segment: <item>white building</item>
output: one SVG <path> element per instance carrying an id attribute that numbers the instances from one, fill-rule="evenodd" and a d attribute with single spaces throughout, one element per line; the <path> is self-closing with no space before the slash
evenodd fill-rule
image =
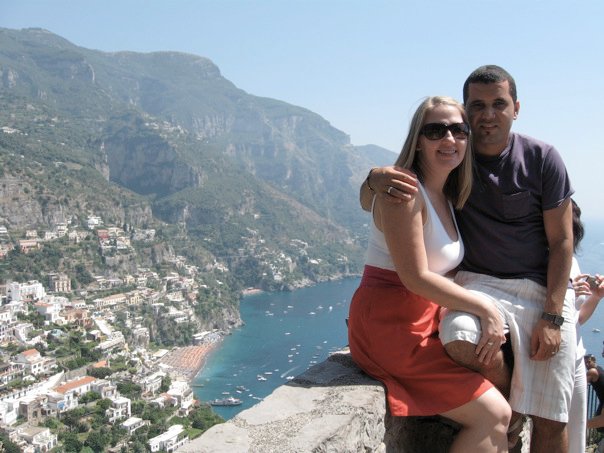
<path id="1" fill-rule="evenodd" d="M 91 386 L 91 390 L 99 394 L 104 399 L 111 399 L 117 397 L 117 387 L 109 381 L 105 379 L 97 379 Z"/>
<path id="2" fill-rule="evenodd" d="M 184 430 L 183 426 L 177 424 L 171 426 L 167 431 L 149 440 L 148 442 L 151 452 L 157 452 L 161 450 L 171 453 L 183 445 L 188 441 L 188 436 Z"/>
<path id="3" fill-rule="evenodd" d="M 66 394 L 52 391 L 46 393 L 47 399 L 47 404 L 49 411 L 57 413 L 62 413 L 69 410 L 76 408 L 78 405 L 78 399 L 77 395 L 72 392 L 64 393 Z"/>
<path id="4" fill-rule="evenodd" d="M 92 230 L 96 228 L 97 226 L 102 225 L 102 221 L 100 217 L 92 215 L 90 215 L 87 220 L 87 225 L 88 229 Z"/>
<path id="5" fill-rule="evenodd" d="M 44 317 L 45 323 L 49 323 L 64 324 L 64 319 L 60 315 L 60 311 L 62 310 L 63 306 L 60 300 L 56 300 L 52 298 L 47 298 L 43 301 L 41 301 L 34 304 L 34 308 L 40 315 Z"/>
<path id="6" fill-rule="evenodd" d="M 17 363 L 25 365 L 25 372 L 34 375 L 44 374 L 49 372 L 56 367 L 56 359 L 49 357 L 44 357 L 35 349 L 29 349 L 14 356 L 13 361 Z"/>
<path id="7" fill-rule="evenodd" d="M 15 400 L 9 400 L 7 401 L 0 401 L 0 424 L 9 426 L 15 423 L 17 419 L 18 415 L 19 402 Z"/>
<path id="8" fill-rule="evenodd" d="M 46 292 L 42 284 L 35 280 L 26 283 L 10 282 L 7 287 L 7 297 L 14 302 L 20 302 L 24 300 L 41 300 L 46 296 Z"/>
<path id="9" fill-rule="evenodd" d="M 111 399 L 112 405 L 106 410 L 105 414 L 108 418 L 110 423 L 113 423 L 118 420 L 123 419 L 128 419 L 131 415 L 131 399 L 121 396 L 119 396 Z"/>
<path id="10" fill-rule="evenodd" d="M 12 310 L 9 307 L 3 306 L 0 309 L 0 344 L 10 339 L 12 335 L 12 327 L 14 326 L 16 318 L 13 314 Z"/>
<path id="11" fill-rule="evenodd" d="M 51 433 L 49 428 L 35 427 L 29 427 L 18 430 L 17 433 L 19 437 L 34 447 L 36 453 L 40 452 L 41 453 L 48 452 L 57 446 L 57 436 Z"/>
<path id="12" fill-rule="evenodd" d="M 194 395 L 191 388 L 187 382 L 183 381 L 173 381 L 167 393 L 175 399 L 176 405 L 178 407 L 179 415 L 182 416 L 187 416 L 189 413 L 194 403 Z"/>
<path id="13" fill-rule="evenodd" d="M 0 363 L 0 387 L 5 386 L 9 382 L 13 380 L 23 378 L 25 375 L 25 365 L 18 363 Z"/>
<path id="14" fill-rule="evenodd" d="M 143 378 L 140 382 L 143 394 L 153 394 L 159 390 L 162 384 L 162 380 L 166 375 L 166 373 L 159 371 L 161 372 L 156 372 L 150 375 Z"/>
<path id="15" fill-rule="evenodd" d="M 119 347 L 126 344 L 125 339 L 121 331 L 114 331 L 107 340 L 103 341 L 98 345 L 94 348 L 100 350 L 105 351 Z"/>
<path id="16" fill-rule="evenodd" d="M 135 431 L 141 427 L 146 425 L 150 423 L 149 422 L 137 417 L 131 417 L 121 423 L 121 426 L 128 431 L 128 436 L 132 435 Z"/>
<path id="17" fill-rule="evenodd" d="M 86 376 L 72 380 L 55 387 L 53 392 L 48 392 L 49 406 L 56 407 L 57 411 L 60 412 L 72 409 L 78 406 L 78 397 L 92 390 L 92 385 L 97 379 L 91 376 Z"/>

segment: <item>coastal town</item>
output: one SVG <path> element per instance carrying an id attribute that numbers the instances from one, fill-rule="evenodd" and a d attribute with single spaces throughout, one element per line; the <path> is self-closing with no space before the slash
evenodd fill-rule
<path id="1" fill-rule="evenodd" d="M 179 256 L 169 256 L 168 260 L 175 270 L 164 275 L 147 268 L 138 268 L 135 273 L 109 277 L 104 275 L 92 276 L 88 285 L 75 291 L 72 287 L 73 277 L 59 272 L 48 272 L 46 281 L 6 281 L 0 288 L 1 301 L 0 310 L 0 427 L 5 450 L 9 444 L 26 453 L 53 451 L 163 451 L 172 452 L 222 419 L 212 412 L 209 403 L 195 400 L 191 382 L 225 332 L 219 329 L 195 331 L 195 302 L 204 287 L 195 277 L 198 269 Z M 90 215 L 84 228 L 66 223 L 56 225 L 52 231 L 27 230 L 24 238 L 11 238 L 12 232 L 0 224 L 0 266 L 10 253 L 30 254 L 58 239 L 75 245 L 92 235 L 102 256 L 111 256 L 130 249 L 132 241 L 154 241 L 154 229 L 125 232 L 123 228 L 105 226 L 99 217 Z M 190 333 L 190 343 L 161 348 L 153 340 L 163 319 L 167 326 Z M 215 263 L 219 272 L 227 272 L 223 265 Z"/>

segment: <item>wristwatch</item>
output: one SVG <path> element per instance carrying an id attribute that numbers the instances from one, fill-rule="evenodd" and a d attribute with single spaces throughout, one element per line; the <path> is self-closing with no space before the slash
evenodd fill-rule
<path id="1" fill-rule="evenodd" d="M 565 320 L 563 316 L 546 312 L 543 312 L 541 318 L 552 323 L 557 326 L 562 326 Z"/>

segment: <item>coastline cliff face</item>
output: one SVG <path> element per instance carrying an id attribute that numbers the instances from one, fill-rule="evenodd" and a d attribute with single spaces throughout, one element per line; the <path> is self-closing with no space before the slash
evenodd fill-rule
<path id="1" fill-rule="evenodd" d="M 65 223 L 83 226 L 91 214 L 122 230 L 153 229 L 158 232 L 154 241 L 204 270 L 200 280 L 219 281 L 230 291 L 212 302 L 227 308 L 225 313 L 212 309 L 214 323 L 228 326 L 238 322 L 231 308 L 241 289 L 252 286 L 268 290 L 291 289 L 337 276 L 358 274 L 361 269 L 367 218 L 358 207 L 358 187 L 372 165 L 390 163 L 395 155 L 378 147 L 352 147 L 347 134 L 332 127 L 327 120 L 304 108 L 248 94 L 223 77 L 218 67 L 205 57 L 174 52 L 108 53 L 82 48 L 44 29 L 9 30 L 0 28 L 0 165 L 0 225 L 11 231 L 14 244 L 29 229 L 46 230 Z M 131 270 L 134 265 L 159 266 L 161 262 L 149 247 L 140 247 L 136 255 L 105 259 L 115 270 Z M 90 273 L 102 270 L 89 259 L 83 262 Z M 227 273 L 222 279 L 216 272 L 223 267 Z M 4 272 L 2 278 L 14 278 L 18 276 Z M 229 321 L 222 323 L 217 317 L 226 316 Z"/>

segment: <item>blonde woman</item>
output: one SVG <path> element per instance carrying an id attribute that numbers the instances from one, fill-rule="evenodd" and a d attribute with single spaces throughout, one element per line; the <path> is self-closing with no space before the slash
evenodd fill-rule
<path id="1" fill-rule="evenodd" d="M 412 170 L 417 174 L 420 182 L 418 196 L 407 203 L 389 203 L 385 197 L 374 197 L 372 209 L 373 219 L 364 275 L 351 303 L 349 318 L 349 343 L 352 356 L 360 368 L 386 385 L 389 410 L 393 416 L 418 416 L 439 414 L 458 422 L 462 427 L 451 448 L 450 452 L 507 452 L 507 431 L 511 410 L 504 397 L 481 375 L 457 364 L 449 358 L 437 334 L 441 306 L 475 314 L 481 320 L 482 336 L 476 349 L 479 359 L 487 364 L 505 341 L 501 316 L 490 301 L 461 288 L 445 276 L 461 262 L 464 248 L 454 219 L 453 208 L 460 209 L 468 198 L 472 182 L 472 158 L 469 143 L 469 126 L 463 106 L 450 97 L 429 97 L 421 104 L 413 116 L 408 136 L 395 165 Z"/>

